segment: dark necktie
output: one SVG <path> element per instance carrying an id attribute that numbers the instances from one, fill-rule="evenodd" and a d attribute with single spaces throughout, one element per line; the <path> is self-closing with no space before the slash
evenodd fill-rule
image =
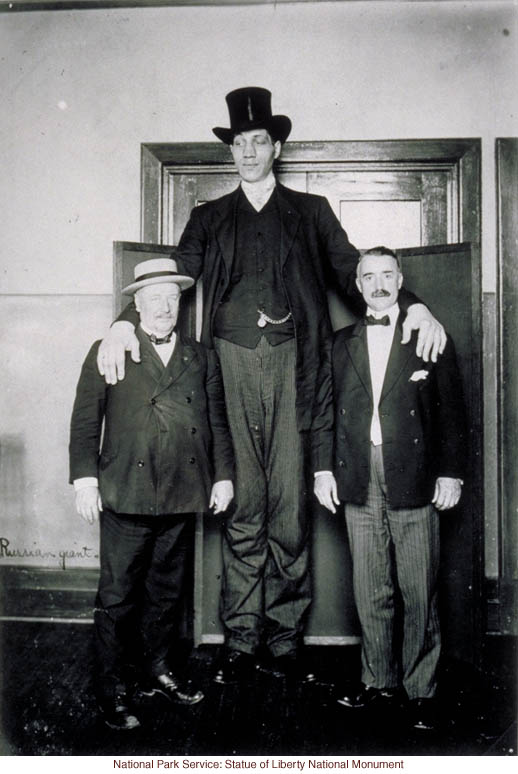
<path id="1" fill-rule="evenodd" d="M 170 342 L 173 334 L 173 330 L 166 336 L 161 338 L 156 336 L 152 333 L 153 334 L 148 334 L 150 340 L 153 344 L 158 345 L 168 343 Z"/>
<path id="2" fill-rule="evenodd" d="M 377 318 L 371 315 L 367 315 L 364 319 L 364 325 L 377 325 L 390 326 L 390 319 L 388 315 L 386 315 L 380 318 Z"/>

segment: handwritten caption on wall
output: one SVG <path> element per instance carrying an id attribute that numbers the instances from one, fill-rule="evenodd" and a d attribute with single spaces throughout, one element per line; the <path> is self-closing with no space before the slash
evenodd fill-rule
<path id="1" fill-rule="evenodd" d="M 4 559 L 33 558 L 44 560 L 55 560 L 60 568 L 64 570 L 67 569 L 67 562 L 71 560 L 80 562 L 86 560 L 99 558 L 98 549 L 87 546 L 83 546 L 79 548 L 43 549 L 38 547 L 34 542 L 31 547 L 25 546 L 17 546 L 5 537 L 0 537 L 0 560 Z"/>

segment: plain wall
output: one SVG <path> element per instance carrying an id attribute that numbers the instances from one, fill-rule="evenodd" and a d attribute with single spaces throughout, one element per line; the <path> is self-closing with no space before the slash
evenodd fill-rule
<path id="1" fill-rule="evenodd" d="M 91 341 L 102 334 L 111 318 L 112 240 L 140 240 L 140 143 L 146 142 L 213 141 L 211 127 L 229 125 L 224 94 L 241 85 L 263 85 L 273 92 L 273 111 L 288 114 L 294 123 L 290 140 L 355 140 L 466 137 L 482 137 L 482 252 L 484 292 L 496 290 L 496 236 L 494 138 L 517 135 L 517 15 L 514 3 L 484 2 L 334 2 L 271 5 L 61 11 L 0 14 L 0 87 L 4 103 L 0 118 L 0 206 L 3 217 L 0 244 L 1 354 L 0 497 L 0 563 L 59 566 L 59 551 L 78 552 L 66 566 L 96 566 L 95 549 L 86 556 L 81 547 L 96 548 L 98 532 L 76 517 L 67 468 L 68 423 L 80 364 Z"/>

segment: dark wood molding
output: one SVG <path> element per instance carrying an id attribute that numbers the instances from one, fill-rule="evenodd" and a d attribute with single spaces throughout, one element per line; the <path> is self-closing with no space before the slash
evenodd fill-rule
<path id="1" fill-rule="evenodd" d="M 498 380 L 499 394 L 498 409 L 500 516 L 498 526 L 499 556 L 500 564 L 497 582 L 497 597 L 499 605 L 499 624 L 501 634 L 518 634 L 518 622 L 516 613 L 518 600 L 518 523 L 516 516 L 518 509 L 518 482 L 516 474 L 516 449 L 518 445 L 518 367 L 516 357 L 516 332 L 518 328 L 518 261 L 518 222 L 516 214 L 518 210 L 518 138 L 497 138 L 495 144 L 496 162 L 497 214 L 497 248 Z"/>
<path id="2" fill-rule="evenodd" d="M 154 7 L 218 6 L 249 5 L 313 2 L 316 0 L 12 0 L 0 2 L 0 13 L 38 11 L 83 10 Z"/>
<path id="3" fill-rule="evenodd" d="M 30 619 L 89 623 L 93 622 L 93 611 L 99 574 L 99 570 L 84 568 L 61 570 L 11 565 L 0 567 L 0 620 L 19 620 Z"/>

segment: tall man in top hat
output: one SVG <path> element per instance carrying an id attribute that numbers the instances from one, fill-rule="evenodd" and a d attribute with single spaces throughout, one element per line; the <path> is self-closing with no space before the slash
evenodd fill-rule
<path id="1" fill-rule="evenodd" d="M 273 659 L 275 673 L 309 678 L 296 659 L 311 598 L 309 567 L 309 526 L 306 504 L 305 457 L 307 432 L 312 424 L 322 344 L 331 331 L 326 294 L 326 276 L 332 273 L 338 288 L 358 299 L 354 284 L 354 271 L 358 255 L 324 197 L 293 191 L 276 182 L 272 169 L 292 128 L 288 116 L 272 114 L 270 91 L 250 86 L 227 94 L 231 128 L 214 127 L 214 134 L 229 147 L 242 183 L 234 192 L 194 208 L 180 240 L 176 256 L 182 271 L 196 279 L 203 276 L 203 342 L 215 348 L 221 361 L 227 409 L 236 458 L 236 508 L 226 517 L 223 530 L 223 580 L 221 611 L 227 648 L 216 682 L 233 682 L 250 669 L 259 643 L 264 643 Z M 99 369 L 110 383 L 124 376 L 124 349 L 131 349 L 133 359 L 138 359 L 138 344 L 133 337 L 134 311 L 129 307 L 114 325 L 99 352 Z M 413 328 L 420 327 L 419 347 L 435 358 L 442 345 L 442 328 L 422 304 L 413 305 L 405 323 L 405 341 Z M 406 311 L 416 298 L 402 290 L 401 305 Z"/>
<path id="2" fill-rule="evenodd" d="M 115 730 L 128 730 L 139 725 L 128 694 L 128 665 L 139 654 L 150 692 L 158 691 L 177 704 L 192 705 L 203 699 L 202 692 L 190 689 L 182 680 L 174 647 L 180 597 L 192 542 L 194 514 L 212 507 L 218 513 L 226 509 L 233 496 L 233 449 L 226 416 L 221 375 L 215 352 L 174 333 L 181 291 L 193 285 L 193 279 L 178 272 L 174 260 L 161 258 L 140 262 L 135 269 L 135 281 L 122 291 L 134 295 L 140 322 L 135 332 L 141 345 L 142 365 L 135 364 L 128 358 L 126 379 L 115 385 L 106 385 L 95 364 L 99 341 L 91 349 L 82 368 L 72 415 L 70 442 L 70 477 L 76 490 L 76 506 L 80 515 L 91 524 L 100 518 L 100 576 L 94 616 L 97 659 L 97 698 L 106 723 Z M 135 647 L 137 630 L 141 634 L 143 654 Z"/>
<path id="3" fill-rule="evenodd" d="M 436 364 L 425 363 L 411 347 L 401 346 L 401 326 L 398 296 L 403 278 L 396 253 L 383 246 L 366 251 L 358 264 L 357 283 L 367 305 L 367 315 L 357 323 L 335 332 L 332 347 L 332 369 L 327 365 L 322 368 L 319 396 L 320 415 L 313 428 L 315 493 L 322 505 L 334 512 L 340 501 L 345 502 L 345 515 L 352 554 L 354 595 L 362 629 L 362 689 L 339 700 L 342 705 L 357 710 L 369 705 L 392 712 L 402 699 L 410 699 L 411 722 L 420 731 L 434 728 L 437 669 L 441 643 L 437 602 L 437 580 L 439 565 L 439 512 L 453 508 L 460 499 L 466 452 L 465 418 L 461 382 L 453 344 L 449 337 L 443 354 Z M 403 639 L 399 652 L 396 644 L 396 587 L 402 596 Z"/>

